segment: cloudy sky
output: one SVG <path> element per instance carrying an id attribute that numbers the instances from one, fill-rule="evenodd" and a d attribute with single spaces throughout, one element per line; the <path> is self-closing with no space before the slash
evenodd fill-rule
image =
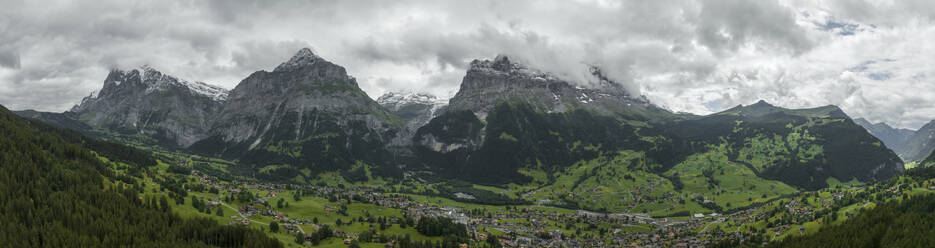
<path id="1" fill-rule="evenodd" d="M 145 63 L 166 73 L 194 81 L 202 81 L 230 89 L 255 70 L 270 70 L 303 47 L 310 47 L 319 55 L 346 68 L 372 98 L 393 90 L 423 91 L 446 97 L 456 91 L 470 60 L 505 54 L 540 69 L 586 86 L 589 80 L 583 72 L 587 65 L 599 65 L 616 81 L 670 110 L 706 114 L 762 99 L 783 107 L 800 108 L 833 104 L 842 107 L 849 115 L 915 129 L 935 118 L 935 1 L 927 0 L 807 0 L 799 1 L 749 0 L 692 0 L 616 1 L 612 0 L 522 1 L 483 0 L 463 1 L 225 1 L 137 1 L 115 0 L 63 1 L 0 0 L 0 83 L 0 103 L 8 108 L 64 111 L 101 86 L 109 68 L 135 68 Z"/>

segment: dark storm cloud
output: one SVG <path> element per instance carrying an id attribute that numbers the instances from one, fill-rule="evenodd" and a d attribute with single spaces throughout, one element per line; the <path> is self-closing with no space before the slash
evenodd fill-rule
<path id="1" fill-rule="evenodd" d="M 470 61 L 505 54 L 536 68 L 585 86 L 592 80 L 586 68 L 594 64 L 636 94 L 643 94 L 666 108 L 703 114 L 762 99 L 787 107 L 808 107 L 829 104 L 841 105 L 849 114 L 904 127 L 917 127 L 935 115 L 935 99 L 929 96 L 935 90 L 932 81 L 935 47 L 926 46 L 935 38 L 935 2 L 921 0 L 889 1 L 723 0 L 676 0 L 468 1 L 288 0 L 284 1 L 226 0 L 192 1 L 54 1 L 0 0 L 0 73 L 0 103 L 15 109 L 65 110 L 100 86 L 110 67 L 131 68 L 146 64 L 175 76 L 231 87 L 255 70 L 270 70 L 302 47 L 312 47 L 318 55 L 347 68 L 367 93 L 375 97 L 389 90 L 421 90 L 447 97 L 454 93 Z"/>

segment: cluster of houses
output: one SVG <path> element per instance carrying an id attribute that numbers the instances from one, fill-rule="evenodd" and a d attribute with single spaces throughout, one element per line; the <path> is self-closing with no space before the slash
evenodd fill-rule
<path id="1" fill-rule="evenodd" d="M 610 246 L 653 247 L 700 247 L 709 243 L 713 238 L 700 233 L 689 236 L 680 235 L 686 233 L 694 233 L 705 224 L 717 220 L 723 221 L 724 217 L 716 215 L 696 216 L 687 220 L 672 220 L 665 218 L 652 218 L 645 214 L 608 214 L 579 210 L 572 213 L 562 213 L 529 208 L 522 211 L 512 211 L 492 213 L 488 215 L 474 215 L 467 211 L 453 207 L 444 207 L 418 201 L 404 195 L 381 193 L 369 188 L 359 188 L 349 189 L 325 186 L 290 185 L 290 188 L 300 188 L 308 194 L 321 198 L 335 197 L 350 198 L 364 202 L 403 210 L 406 215 L 416 220 L 426 217 L 443 217 L 467 225 L 476 242 L 485 242 L 487 233 L 479 230 L 497 230 L 499 240 L 504 247 L 606 247 Z M 301 226 L 319 228 L 308 219 L 292 218 L 268 208 L 267 199 L 277 197 L 286 187 L 285 185 L 248 182 L 236 182 L 229 184 L 221 184 L 210 177 L 202 176 L 202 182 L 209 186 L 228 191 L 234 196 L 244 189 L 267 192 L 265 197 L 261 197 L 251 204 L 246 204 L 237 209 L 240 215 L 246 217 L 258 215 L 272 216 L 289 233 L 303 233 L 307 239 L 311 239 L 311 230 L 302 230 Z M 605 231 L 600 235 L 568 235 L 552 223 L 569 223 L 585 223 L 591 226 L 606 224 L 617 227 Z M 344 238 L 348 242 L 358 238 L 357 234 L 334 229 L 335 236 Z M 232 223 L 249 224 L 250 220 L 237 216 L 231 216 Z M 620 227 L 638 225 L 647 231 L 626 231 Z M 634 192 L 635 199 L 646 201 L 639 193 Z M 637 190 L 652 192 L 652 185 Z M 508 219 L 521 219 L 527 221 L 517 222 L 502 221 Z M 399 219 L 391 218 L 390 223 L 400 223 Z M 334 206 L 326 206 L 326 210 L 336 210 Z M 536 235 L 541 233 L 547 233 L 550 235 Z M 213 199 L 214 204 L 221 204 Z M 678 197 L 673 195 L 665 197 Z"/>

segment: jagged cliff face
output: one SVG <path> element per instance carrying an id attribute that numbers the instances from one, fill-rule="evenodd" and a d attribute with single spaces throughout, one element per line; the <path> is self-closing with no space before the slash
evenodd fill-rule
<path id="1" fill-rule="evenodd" d="M 360 159 L 369 163 L 380 163 L 383 147 L 397 133 L 399 120 L 370 98 L 359 88 L 355 79 L 347 74 L 345 69 L 313 54 L 310 49 L 303 49 L 289 60 L 270 72 L 258 71 L 243 80 L 230 93 L 229 98 L 212 125 L 212 137 L 195 144 L 193 150 L 235 158 L 260 166 L 277 163 L 311 167 L 315 169 L 345 168 Z"/>
<path id="2" fill-rule="evenodd" d="M 76 114 L 79 120 L 96 128 L 102 128 L 124 134 L 141 134 L 155 139 L 162 144 L 186 147 L 207 136 L 213 116 L 220 108 L 227 96 L 227 90 L 199 82 L 191 82 L 164 74 L 146 65 L 138 69 L 128 71 L 112 70 L 104 82 L 104 86 L 100 91 L 85 98 L 69 111 Z"/>
<path id="3" fill-rule="evenodd" d="M 379 104 L 390 111 L 404 122 L 403 126 L 397 136 L 393 138 L 390 145 L 400 147 L 407 146 L 412 144 L 412 139 L 418 129 L 426 124 L 435 117 L 445 112 L 447 101 L 430 94 L 424 93 L 398 92 L 389 92 L 376 99 Z"/>
<path id="4" fill-rule="evenodd" d="M 627 92 L 619 85 L 602 76 L 599 70 L 593 69 L 596 83 L 585 88 L 557 78 L 547 73 L 542 72 L 511 61 L 505 56 L 498 56 L 495 60 L 472 61 L 458 92 L 450 101 L 449 109 L 453 111 L 464 110 L 469 110 L 473 112 L 481 119 L 485 119 L 487 114 L 496 104 L 506 101 L 522 102 L 534 106 L 537 110 L 545 112 L 564 112 L 577 108 L 583 108 L 595 111 L 602 114 L 614 114 L 626 109 L 648 109 L 655 108 L 644 97 L 635 97 Z"/>

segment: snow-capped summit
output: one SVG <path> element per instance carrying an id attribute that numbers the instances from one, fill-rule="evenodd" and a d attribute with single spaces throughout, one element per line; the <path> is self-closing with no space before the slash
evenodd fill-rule
<path id="1" fill-rule="evenodd" d="M 192 82 L 165 74 L 147 65 L 128 71 L 113 68 L 104 81 L 102 88 L 86 97 L 69 111 L 76 114 L 79 119 L 93 127 L 104 128 L 117 128 L 123 131 L 131 131 L 146 135 L 151 135 L 166 144 L 174 144 L 181 147 L 185 147 L 204 137 L 213 114 L 226 100 L 229 91 L 220 87 L 198 82 Z"/>
<path id="2" fill-rule="evenodd" d="M 416 104 L 435 106 L 441 106 L 447 104 L 447 99 L 441 99 L 434 95 L 427 93 L 404 91 L 392 91 L 386 93 L 378 98 L 377 102 L 381 105 L 393 111 L 397 111 L 404 106 Z"/>
<path id="3" fill-rule="evenodd" d="M 496 105 L 505 101 L 524 102 L 544 112 L 562 112 L 583 107 L 605 114 L 614 114 L 626 109 L 656 109 L 645 97 L 632 95 L 623 86 L 611 80 L 603 74 L 600 68 L 592 66 L 589 71 L 595 80 L 586 86 L 559 78 L 552 74 L 511 61 L 507 56 L 500 55 L 492 60 L 475 60 L 471 62 L 470 67 L 463 78 L 459 91 L 450 100 L 449 110 L 469 110 L 473 112 L 482 120 L 486 118 L 486 113 Z"/>
<path id="4" fill-rule="evenodd" d="M 226 101 L 229 91 L 218 86 L 211 85 L 201 82 L 192 82 L 169 75 L 167 75 L 147 65 L 142 65 L 137 72 L 140 77 L 140 81 L 147 86 L 147 93 L 164 90 L 168 87 L 173 86 L 182 86 L 189 89 L 194 94 L 206 96 L 215 101 Z"/>
<path id="5" fill-rule="evenodd" d="M 310 48 L 302 48 L 289 60 L 281 64 L 274 69 L 274 71 L 279 71 L 292 70 L 308 65 L 312 65 L 319 61 L 325 60 L 324 59 L 315 54 Z"/>
<path id="6" fill-rule="evenodd" d="M 516 77 L 532 79 L 541 81 L 550 80 L 558 80 L 554 75 L 536 69 L 530 68 L 525 65 L 511 61 L 508 56 L 500 54 L 496 56 L 494 60 L 473 60 L 470 64 L 469 72 L 481 73 L 493 75 L 499 75 Z"/>
<path id="7" fill-rule="evenodd" d="M 410 144 L 413 137 L 418 129 L 426 124 L 433 118 L 443 113 L 447 105 L 447 99 L 441 99 L 431 94 L 407 91 L 394 91 L 386 93 L 377 99 L 378 104 L 391 111 L 405 122 L 403 127 L 391 142 L 392 145 L 405 146 Z"/>

